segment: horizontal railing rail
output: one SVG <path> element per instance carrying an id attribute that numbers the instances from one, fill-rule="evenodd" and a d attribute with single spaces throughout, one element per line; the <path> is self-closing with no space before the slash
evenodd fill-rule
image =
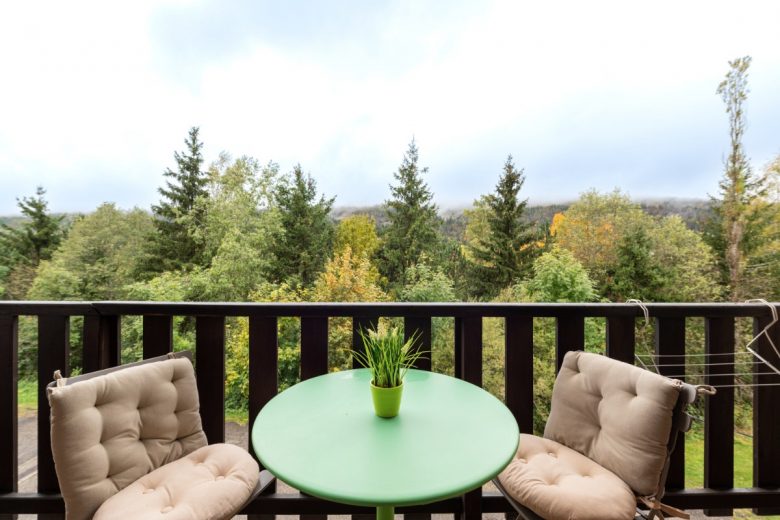
<path id="1" fill-rule="evenodd" d="M 279 317 L 300 317 L 300 378 L 305 379 L 328 372 L 328 318 L 352 318 L 352 348 L 360 347 L 359 330 L 376 324 L 380 317 L 403 318 L 406 336 L 419 333 L 419 348 L 431 350 L 433 317 L 454 318 L 453 357 L 455 376 L 481 386 L 483 367 L 483 317 L 504 319 L 504 399 L 524 433 L 533 430 L 534 402 L 534 318 L 552 318 L 555 322 L 556 368 L 567 351 L 585 348 L 585 318 L 606 318 L 606 355 L 633 364 L 636 344 L 635 327 L 645 312 L 635 304 L 584 303 L 573 304 L 431 303 L 219 303 L 99 302 L 23 302 L 0 302 L 0 520 L 10 519 L 16 514 L 50 514 L 61 517 L 64 510 L 50 449 L 48 402 L 43 389 L 57 368 L 68 374 L 71 317 L 83 316 L 83 371 L 87 372 L 121 363 L 121 324 L 124 316 L 143 316 L 142 349 L 144 358 L 165 354 L 173 349 L 174 317 L 190 317 L 194 320 L 196 368 L 204 430 L 211 443 L 225 441 L 225 367 L 226 317 L 247 317 L 249 324 L 249 428 L 260 409 L 277 393 Z M 734 508 L 753 508 L 757 514 L 779 514 L 780 506 L 780 386 L 760 385 L 775 379 L 767 367 L 761 366 L 753 393 L 753 488 L 734 488 L 734 433 L 735 393 L 733 388 L 735 368 L 735 319 L 750 318 L 757 333 L 772 321 L 771 311 L 765 304 L 699 303 L 645 304 L 655 323 L 654 353 L 686 362 L 686 318 L 703 318 L 705 353 L 718 354 L 721 364 L 706 367 L 703 381 L 723 387 L 704 406 L 704 489 L 686 489 L 684 444 L 674 452 L 667 482 L 666 502 L 687 509 L 704 509 L 710 515 L 729 515 Z M 18 317 L 37 316 L 38 344 L 38 493 L 18 492 L 17 425 Z M 297 493 L 279 493 L 273 486 L 244 510 L 251 515 L 301 514 L 308 520 L 321 520 L 325 514 L 371 514 L 368 509 L 332 503 Z M 499 493 L 477 490 L 459 498 L 398 510 L 416 520 L 422 520 L 434 513 L 452 513 L 468 520 L 476 520 L 484 512 L 509 512 L 510 506 Z M 761 337 L 754 346 L 766 357 L 774 355 L 767 337 Z M 780 346 L 780 326 L 769 329 L 773 340 Z M 418 368 L 431 369 L 431 359 L 422 359 Z"/>

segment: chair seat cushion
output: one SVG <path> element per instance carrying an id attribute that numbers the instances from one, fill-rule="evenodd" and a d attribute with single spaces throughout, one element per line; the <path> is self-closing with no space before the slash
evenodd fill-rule
<path id="1" fill-rule="evenodd" d="M 636 510 L 636 497 L 629 487 L 613 473 L 581 454 L 554 441 L 521 433 L 518 450 L 514 459 L 498 477 L 500 483 L 512 498 L 545 519 L 552 520 L 629 520 L 634 518 Z"/>
<path id="2" fill-rule="evenodd" d="M 253 494 L 259 479 L 259 468 L 254 459 L 244 450 L 236 446 L 227 444 L 215 444 L 203 447 L 180 459 L 165 465 L 140 478 L 114 495 L 101 505 L 94 516 L 94 520 L 107 520 L 158 519 L 171 520 L 222 519 L 229 518 L 238 512 Z"/>

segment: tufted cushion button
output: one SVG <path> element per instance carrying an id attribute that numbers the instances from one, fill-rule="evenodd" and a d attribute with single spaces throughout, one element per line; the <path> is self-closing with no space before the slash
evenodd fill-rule
<path id="1" fill-rule="evenodd" d="M 577 451 L 548 439 L 521 434 L 517 456 L 498 477 L 507 494 L 543 518 L 559 519 L 574 518 L 581 520 L 623 520 L 633 518 L 636 508 L 636 498 L 630 488 L 615 475 Z M 520 458 L 528 459 L 526 464 L 519 463 Z"/>
<path id="2" fill-rule="evenodd" d="M 154 492 L 155 490 L 151 488 L 147 488 L 149 489 L 145 489 L 142 493 L 145 494 L 149 494 Z"/>
<path id="3" fill-rule="evenodd" d="M 173 510 L 173 506 L 165 506 L 161 511 L 161 513 L 167 513 Z"/>
<path id="4" fill-rule="evenodd" d="M 216 481 L 224 480 L 225 477 L 221 475 L 220 475 L 215 478 Z"/>
<path id="5" fill-rule="evenodd" d="M 526 459 L 522 458 L 518 458 L 517 460 L 516 458 L 517 462 L 524 464 L 526 463 Z"/>
<path id="6" fill-rule="evenodd" d="M 668 444 L 673 414 L 680 392 L 663 377 L 645 370 L 599 355 L 582 352 L 569 352 L 565 356 L 553 389 L 551 409 L 544 433 L 545 437 L 571 447 L 576 447 L 580 452 L 616 474 L 641 496 L 657 493 L 664 463 L 668 455 Z"/>

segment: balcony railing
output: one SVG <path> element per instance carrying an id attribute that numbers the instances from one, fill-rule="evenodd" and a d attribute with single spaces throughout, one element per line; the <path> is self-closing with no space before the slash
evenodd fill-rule
<path id="1" fill-rule="evenodd" d="M 454 364 L 456 377 L 482 385 L 482 317 L 496 317 L 505 319 L 505 401 L 523 432 L 533 431 L 533 394 L 534 318 L 555 318 L 556 328 L 555 347 L 558 367 L 566 351 L 584 348 L 586 317 L 606 318 L 606 355 L 633 364 L 636 320 L 644 315 L 635 304 L 502 304 L 310 303 L 306 304 L 260 303 L 40 302 L 0 302 L 0 519 L 9 519 L 15 514 L 50 514 L 61 517 L 64 511 L 50 449 L 48 402 L 43 389 L 56 369 L 68 368 L 70 317 L 83 316 L 83 369 L 85 373 L 120 363 L 120 326 L 123 316 L 143 316 L 143 357 L 154 357 L 173 349 L 173 317 L 194 317 L 196 370 L 204 430 L 210 442 L 222 442 L 225 435 L 225 317 L 249 317 L 249 424 L 265 403 L 278 392 L 278 318 L 300 317 L 300 375 L 303 380 L 328 371 L 328 318 L 352 318 L 353 345 L 358 345 L 360 328 L 375 324 L 380 317 L 402 317 L 407 331 L 419 331 L 422 349 L 431 349 L 432 317 L 454 317 Z M 704 406 L 704 488 L 686 488 L 683 445 L 673 453 L 665 502 L 684 509 L 704 509 L 707 515 L 728 515 L 735 508 L 753 508 L 757 514 L 780 514 L 780 386 L 756 385 L 753 394 L 753 487 L 734 489 L 734 388 L 722 387 Z M 703 318 L 705 352 L 721 354 L 718 365 L 705 366 L 705 383 L 724 386 L 734 383 L 736 318 L 752 319 L 756 331 L 772 321 L 768 306 L 756 304 L 647 304 L 655 323 L 655 353 L 675 357 L 684 365 L 686 349 L 686 318 Z M 38 493 L 17 492 L 17 333 L 19 316 L 36 316 L 38 324 Z M 255 499 L 244 511 L 251 515 L 304 514 L 307 520 L 318 520 L 327 514 L 371 514 L 373 510 L 323 501 L 306 495 L 277 493 L 275 489 Z M 510 507 L 500 494 L 478 490 L 457 498 L 428 505 L 398 509 L 420 520 L 434 513 L 456 514 L 467 520 L 477 520 L 483 512 L 509 512 Z M 755 383 L 775 382 L 768 367 L 761 367 Z M 757 342 L 758 352 L 766 357 L 774 354 L 764 337 Z M 770 330 L 776 344 L 780 345 L 780 325 Z M 430 360 L 421 360 L 421 368 L 430 369 Z"/>

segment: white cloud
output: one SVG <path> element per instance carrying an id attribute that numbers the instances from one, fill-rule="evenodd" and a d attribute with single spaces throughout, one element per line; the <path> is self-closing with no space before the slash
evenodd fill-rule
<path id="1" fill-rule="evenodd" d="M 430 185 L 443 204 L 466 203 L 493 187 L 506 153 L 528 172 L 527 193 L 537 199 L 571 198 L 590 185 L 604 190 L 620 184 L 638 196 L 704 195 L 717 184 L 719 159 L 726 140 L 723 106 L 714 91 L 732 57 L 752 54 L 749 152 L 759 165 L 780 149 L 769 121 L 777 121 L 780 41 L 775 25 L 780 16 L 780 3 L 742 2 L 736 12 L 732 2 L 661 2 L 641 4 L 615 2 L 493 2 L 480 11 L 472 4 L 402 2 L 382 6 L 381 16 L 373 13 L 369 32 L 359 24 L 365 4 L 354 8 L 354 18 L 323 21 L 326 33 L 313 35 L 296 25 L 295 4 L 273 35 L 246 24 L 205 18 L 183 32 L 198 44 L 189 50 L 187 38 L 165 44 L 156 34 L 155 17 L 166 6 L 150 2 L 123 4 L 95 2 L 36 4 L 15 1 L 0 11 L 0 60 L 5 74 L 0 86 L 0 214 L 14 211 L 14 197 L 31 193 L 37 183 L 46 185 L 56 210 L 88 210 L 104 200 L 117 200 L 122 206 L 149 205 L 189 126 L 200 125 L 210 157 L 222 150 L 276 160 L 288 171 L 298 161 L 315 175 L 322 190 L 343 204 L 374 203 L 387 198 L 387 185 L 412 134 L 420 143 L 422 164 L 431 166 Z M 220 35 L 242 30 L 247 33 L 221 52 L 198 59 L 197 50 L 221 45 Z M 179 11 L 205 8 L 203 4 L 173 3 Z"/>

